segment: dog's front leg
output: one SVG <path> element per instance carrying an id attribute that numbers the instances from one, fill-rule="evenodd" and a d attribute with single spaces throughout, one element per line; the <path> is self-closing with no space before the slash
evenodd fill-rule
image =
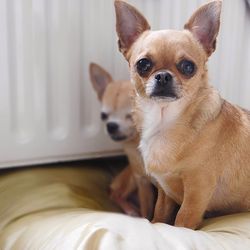
<path id="1" fill-rule="evenodd" d="M 148 177 L 142 176 L 135 176 L 138 188 L 138 192 L 140 207 L 141 216 L 150 220 L 152 219 L 154 208 L 154 193 L 153 186 L 149 180 Z"/>
<path id="2" fill-rule="evenodd" d="M 165 223 L 169 223 L 172 221 L 172 217 L 175 209 L 176 208 L 176 204 L 170 197 L 166 195 L 162 188 L 159 185 L 158 190 L 158 192 L 157 201 L 155 206 L 154 215 L 152 222 L 153 223 L 160 222 Z"/>
<path id="3" fill-rule="evenodd" d="M 184 190 L 184 197 L 180 209 L 177 214 L 175 222 L 175 226 L 185 227 L 195 229 L 201 224 L 203 217 L 208 205 L 212 195 L 213 195 L 215 188 L 216 180 L 217 179 L 207 173 L 202 175 L 196 174 L 191 174 L 184 176 L 183 180 Z"/>
<path id="4" fill-rule="evenodd" d="M 132 170 L 130 166 L 128 166 L 122 170 L 113 180 L 110 186 L 110 198 L 127 214 L 133 216 L 139 216 L 139 208 L 132 202 L 128 200 L 129 196 L 131 196 L 137 189 L 137 185 Z"/>

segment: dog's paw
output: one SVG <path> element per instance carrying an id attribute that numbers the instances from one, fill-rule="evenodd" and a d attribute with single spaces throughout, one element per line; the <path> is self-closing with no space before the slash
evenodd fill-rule
<path id="1" fill-rule="evenodd" d="M 114 201 L 115 201 L 119 199 L 124 199 L 126 198 L 124 194 L 124 190 L 120 189 L 117 189 L 113 190 L 115 189 L 110 189 L 109 198 Z"/>
<path id="2" fill-rule="evenodd" d="M 114 191 L 110 193 L 110 199 L 118 205 L 122 210 L 125 214 L 135 217 L 140 217 L 139 207 L 131 201 L 126 198 L 123 197 L 123 192 L 119 192 L 117 189 L 114 193 Z"/>
<path id="3" fill-rule="evenodd" d="M 166 218 L 158 218 L 154 217 L 151 221 L 151 223 L 154 223 L 152 224 L 157 223 L 166 223 Z"/>
<path id="4" fill-rule="evenodd" d="M 194 230 L 198 228 L 201 223 L 202 219 L 195 215 L 193 215 L 187 212 L 188 213 L 183 212 L 179 212 L 176 217 L 176 219 L 174 225 L 178 227 L 185 227 L 190 229 L 194 229 Z"/>

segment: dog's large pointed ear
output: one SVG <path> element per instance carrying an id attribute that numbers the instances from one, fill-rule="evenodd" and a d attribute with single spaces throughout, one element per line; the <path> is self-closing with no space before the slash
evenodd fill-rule
<path id="1" fill-rule="evenodd" d="M 113 80 L 109 73 L 106 71 L 100 66 L 94 63 L 91 63 L 89 66 L 89 71 L 91 82 L 95 91 L 96 91 L 98 98 L 101 102 L 103 95 L 103 94 L 108 84 L 110 84 Z"/>
<path id="2" fill-rule="evenodd" d="M 147 21 L 144 17 L 137 9 L 125 2 L 120 0 L 115 0 L 116 22 L 116 28 L 119 39 L 118 42 L 119 48 L 120 50 L 124 55 L 126 58 L 126 55 L 131 46 L 143 32 L 150 29 L 150 26 Z"/>
<path id="3" fill-rule="evenodd" d="M 220 12 L 221 14 L 222 1 L 218 0 L 216 0 L 208 3 L 200 7 L 191 17 L 187 23 L 188 24 L 185 24 L 184 28 L 189 30 L 202 45 L 206 52 L 209 57 L 214 51 L 216 47 L 216 39 L 219 31 L 220 23 Z"/>

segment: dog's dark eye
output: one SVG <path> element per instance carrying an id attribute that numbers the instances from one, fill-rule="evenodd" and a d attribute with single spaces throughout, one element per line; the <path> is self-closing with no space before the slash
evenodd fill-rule
<path id="1" fill-rule="evenodd" d="M 131 114 L 127 114 L 125 117 L 126 119 L 131 120 L 132 120 L 132 115 Z"/>
<path id="2" fill-rule="evenodd" d="M 140 59 L 137 63 L 136 65 L 137 71 L 138 72 L 140 76 L 144 76 L 152 69 L 153 65 L 152 61 L 148 60 L 150 59 L 144 58 L 142 59 Z"/>
<path id="3" fill-rule="evenodd" d="M 177 69 L 184 75 L 188 77 L 190 77 L 194 75 L 196 68 L 195 64 L 191 61 L 187 60 L 184 60 L 180 61 L 177 65 Z"/>
<path id="4" fill-rule="evenodd" d="M 101 120 L 103 120 L 103 121 L 108 119 L 108 114 L 104 112 L 101 112 Z"/>

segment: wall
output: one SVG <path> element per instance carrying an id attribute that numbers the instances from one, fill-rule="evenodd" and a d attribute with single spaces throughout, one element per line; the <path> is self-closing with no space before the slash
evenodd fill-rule
<path id="1" fill-rule="evenodd" d="M 116 154 L 120 152 L 120 147 L 109 140 L 105 133 L 99 118 L 99 105 L 89 82 L 88 69 L 89 61 L 97 62 L 107 69 L 117 79 L 128 79 L 128 68 L 126 62 L 117 50 L 114 17 L 113 0 L 0 0 L 0 150 L 0 167 L 13 166 L 35 163 L 48 162 L 87 158 L 96 156 Z M 224 0 L 223 5 L 222 25 L 216 53 L 212 57 L 209 64 L 212 83 L 221 91 L 223 96 L 234 102 L 250 109 L 250 13 L 243 0 L 234 1 Z M 139 8 L 151 22 L 153 29 L 176 28 L 181 28 L 194 9 L 205 1 L 201 0 L 131 0 L 130 2 Z"/>

